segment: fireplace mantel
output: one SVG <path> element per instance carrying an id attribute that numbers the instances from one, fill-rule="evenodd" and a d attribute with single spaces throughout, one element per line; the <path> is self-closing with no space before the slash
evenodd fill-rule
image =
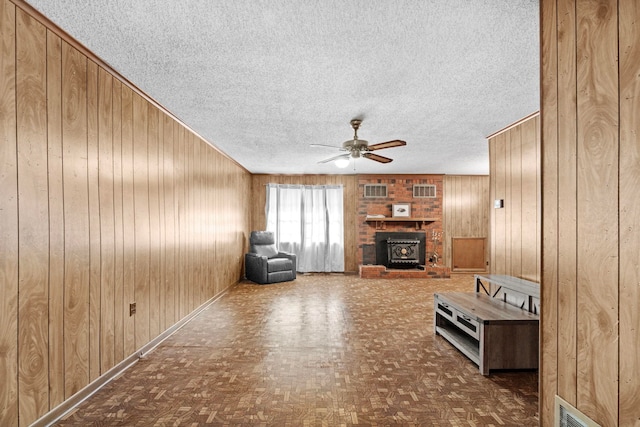
<path id="1" fill-rule="evenodd" d="M 386 223 L 415 222 L 415 229 L 421 229 L 425 225 L 437 221 L 437 218 L 427 218 L 405 217 L 367 217 L 365 221 L 369 223 L 373 223 L 376 229 L 386 229 Z"/>

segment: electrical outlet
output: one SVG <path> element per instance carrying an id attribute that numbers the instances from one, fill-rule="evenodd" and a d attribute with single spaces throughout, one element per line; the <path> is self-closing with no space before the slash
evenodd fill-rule
<path id="1" fill-rule="evenodd" d="M 129 312 L 130 316 L 133 316 L 136 312 L 136 303 L 134 302 L 135 303 L 130 303 L 129 308 Z"/>

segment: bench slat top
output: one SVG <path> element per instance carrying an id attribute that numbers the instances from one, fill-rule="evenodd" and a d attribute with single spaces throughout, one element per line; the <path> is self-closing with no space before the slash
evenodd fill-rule
<path id="1" fill-rule="evenodd" d="M 538 321 L 539 316 L 505 302 L 480 293 L 454 292 L 446 292 L 444 293 L 436 293 L 435 298 L 451 305 L 466 313 L 480 323 L 508 321 Z"/>
<path id="2" fill-rule="evenodd" d="M 506 275 L 495 275 L 490 274 L 486 275 L 475 275 L 476 280 L 487 281 L 495 284 L 539 299 L 540 297 L 540 286 L 538 283 L 515 277 Z"/>

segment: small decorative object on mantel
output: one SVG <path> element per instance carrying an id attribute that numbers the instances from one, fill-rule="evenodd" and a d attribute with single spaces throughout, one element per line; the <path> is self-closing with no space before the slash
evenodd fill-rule
<path id="1" fill-rule="evenodd" d="M 382 219 L 386 218 L 385 215 L 379 214 L 367 214 L 366 217 L 366 219 Z"/>
<path id="2" fill-rule="evenodd" d="M 395 217 L 407 217 L 407 218 L 411 216 L 411 205 L 407 203 L 402 203 L 404 204 L 393 204 L 392 207 L 392 216 Z"/>
<path id="3" fill-rule="evenodd" d="M 432 261 L 433 261 L 432 267 L 436 267 L 438 260 L 439 256 L 438 251 L 438 241 L 442 238 L 442 234 L 441 230 L 440 232 L 433 230 L 432 233 L 433 249 L 433 253 L 430 259 Z"/>

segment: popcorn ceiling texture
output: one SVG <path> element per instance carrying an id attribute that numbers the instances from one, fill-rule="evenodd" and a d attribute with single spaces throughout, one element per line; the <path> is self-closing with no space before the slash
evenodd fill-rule
<path id="1" fill-rule="evenodd" d="M 539 109 L 539 8 L 537 0 L 281 0 L 249 1 L 227 0 L 135 0 L 27 0 L 32 5 L 215 146 L 254 173 L 352 173 L 397 174 L 404 173 L 489 174 L 488 145 L 484 137 Z M 335 149 L 308 146 L 313 143 L 339 146 L 354 135 L 348 121 L 356 117 L 364 119 L 358 136 L 371 144 L 394 139 L 407 140 L 407 146 L 382 150 L 379 154 L 395 159 L 387 165 L 360 158 L 343 170 L 330 163 L 316 163 L 340 153 Z"/>

